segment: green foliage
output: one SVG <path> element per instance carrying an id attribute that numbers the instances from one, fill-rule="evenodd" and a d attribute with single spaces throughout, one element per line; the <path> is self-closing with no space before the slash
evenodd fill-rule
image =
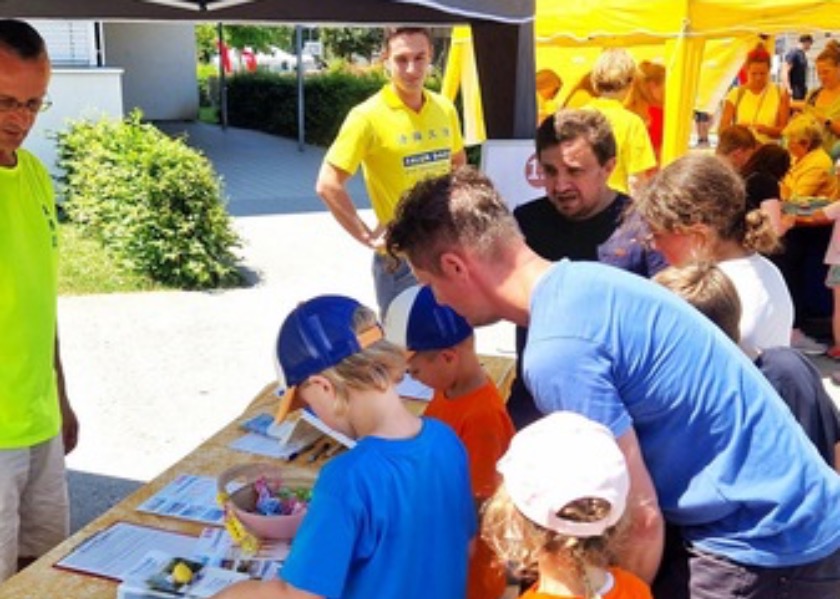
<path id="1" fill-rule="evenodd" d="M 297 89 L 295 76 L 258 72 L 250 74 L 238 74 L 230 79 L 228 89 L 229 121 L 232 126 L 256 129 L 282 136 L 293 137 L 298 136 L 297 117 Z M 355 75 L 340 71 L 334 71 L 306 77 L 304 81 L 305 121 L 305 139 L 309 143 L 325 146 L 333 141 L 346 115 L 353 106 L 369 97 L 381 88 L 386 80 L 380 71 L 375 70 L 365 75 Z"/>
<path id="2" fill-rule="evenodd" d="M 319 28 L 319 38 L 323 43 L 326 54 L 331 57 L 339 57 L 350 61 L 354 54 L 365 57 L 369 61 L 380 50 L 383 42 L 383 32 L 381 28 L 340 27 L 334 28 Z"/>
<path id="3" fill-rule="evenodd" d="M 124 121 L 102 120 L 98 122 L 76 121 L 58 135 L 59 165 L 66 173 L 61 181 L 67 214 L 87 235 L 100 241 L 128 268 L 163 284 L 187 289 L 208 288 L 238 283 L 240 279 L 232 250 L 239 243 L 221 200 L 220 183 L 208 160 L 181 140 L 172 140 L 150 124 L 141 123 L 141 114 L 136 110 Z"/>
<path id="4" fill-rule="evenodd" d="M 223 26 L 225 42 L 229 47 L 240 49 L 249 47 L 256 52 L 270 52 L 271 45 L 286 50 L 292 48 L 294 36 L 294 28 L 285 26 L 227 25 Z"/>
<path id="5" fill-rule="evenodd" d="M 271 45 L 288 51 L 293 46 L 294 34 L 294 27 L 284 26 L 228 25 L 223 25 L 223 34 L 225 43 L 228 47 L 240 49 L 249 47 L 256 52 L 270 52 Z M 206 23 L 196 25 L 195 32 L 197 53 L 200 61 L 205 63 L 210 62 L 212 57 L 218 54 L 217 45 L 218 36 L 217 25 Z"/>
<path id="6" fill-rule="evenodd" d="M 206 107 L 215 104 L 215 100 L 212 96 L 213 88 L 210 83 L 211 79 L 218 79 L 218 68 L 212 64 L 205 64 L 199 63 L 197 66 L 197 79 L 199 91 L 199 107 Z M 218 86 L 215 86 L 215 90 L 218 90 Z"/>
<path id="7" fill-rule="evenodd" d="M 131 292 L 164 289 L 165 287 L 149 278 L 126 269 L 100 242 L 85 235 L 81 227 L 71 222 L 60 222 L 58 228 L 60 252 L 58 271 L 58 295 L 81 295 L 97 293 Z"/>
<path id="8" fill-rule="evenodd" d="M 200 62 L 208 63 L 217 52 L 217 30 L 215 25 L 207 23 L 203 24 L 197 24 L 195 27 L 195 34 L 197 55 Z"/>

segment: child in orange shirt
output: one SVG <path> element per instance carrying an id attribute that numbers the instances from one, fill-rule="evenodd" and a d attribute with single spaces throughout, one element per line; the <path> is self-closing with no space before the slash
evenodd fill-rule
<path id="1" fill-rule="evenodd" d="M 450 308 L 437 303 L 430 288 L 415 286 L 404 291 L 394 299 L 385 318 L 386 335 L 389 340 L 406 348 L 408 352 L 408 371 L 411 376 L 434 390 L 434 395 L 423 416 L 439 419 L 452 427 L 467 449 L 473 494 L 478 508 L 495 492 L 499 481 L 495 466 L 497 461 L 505 452 L 514 433 L 514 428 L 498 390 L 481 365 L 475 350 L 473 329 L 464 319 Z M 478 541 L 470 563 L 467 599 L 496 599 L 502 595 L 506 587 L 504 570 L 496 561 L 485 543 Z"/>

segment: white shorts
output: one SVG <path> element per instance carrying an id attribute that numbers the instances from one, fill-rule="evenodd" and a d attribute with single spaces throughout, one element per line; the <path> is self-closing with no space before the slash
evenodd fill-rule
<path id="1" fill-rule="evenodd" d="M 0 582 L 8 578 L 17 571 L 18 557 L 39 557 L 66 538 L 69 533 L 69 501 L 62 439 L 60 435 L 33 447 L 18 449 L 0 449 Z"/>

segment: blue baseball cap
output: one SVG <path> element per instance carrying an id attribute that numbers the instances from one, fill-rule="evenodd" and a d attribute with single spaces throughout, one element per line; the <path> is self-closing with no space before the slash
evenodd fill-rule
<path id="1" fill-rule="evenodd" d="M 391 303 L 385 318 L 385 329 L 387 338 L 394 343 L 403 347 L 412 352 L 451 348 L 473 334 L 473 328 L 465 319 L 452 309 L 437 302 L 429 286 L 413 286 L 400 293 Z"/>
<path id="2" fill-rule="evenodd" d="M 343 360 L 383 338 L 382 330 L 378 325 L 357 334 L 353 326 L 354 315 L 362 305 L 355 300 L 344 296 L 326 295 L 316 297 L 300 304 L 287 316 L 281 327 L 277 338 L 275 355 L 279 373 L 284 377 L 287 387 L 274 418 L 279 422 L 291 411 L 303 406 L 295 388 L 311 376 L 338 364 Z"/>

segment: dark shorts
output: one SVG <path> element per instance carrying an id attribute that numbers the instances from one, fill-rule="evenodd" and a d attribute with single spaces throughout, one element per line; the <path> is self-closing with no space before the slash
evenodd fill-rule
<path id="1" fill-rule="evenodd" d="M 668 527 L 665 550 L 660 571 L 651 588 L 656 599 L 840 599 L 840 550 L 823 559 L 805 565 L 776 568 L 764 568 L 740 564 L 723 557 L 699 550 L 683 542 L 676 528 Z"/>

